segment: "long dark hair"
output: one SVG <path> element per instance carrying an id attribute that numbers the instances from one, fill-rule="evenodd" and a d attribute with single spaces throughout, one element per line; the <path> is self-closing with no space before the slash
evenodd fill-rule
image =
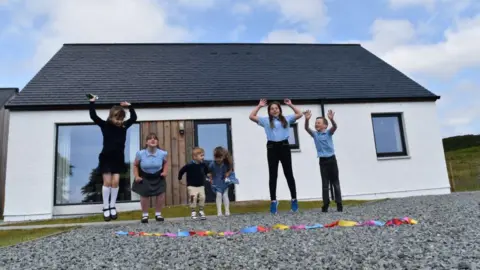
<path id="1" fill-rule="evenodd" d="M 221 146 L 219 146 L 214 149 L 214 157 L 217 158 L 221 158 L 223 159 L 223 163 L 227 165 L 228 167 L 233 169 L 233 160 L 231 155 L 228 151 L 228 150 Z"/>
<path id="2" fill-rule="evenodd" d="M 268 105 L 267 109 L 269 117 L 270 126 L 273 130 L 274 126 L 274 122 L 273 119 L 274 118 L 270 113 L 270 109 L 272 105 L 277 105 L 280 113 L 278 117 L 280 121 L 282 124 L 283 128 L 287 128 L 288 126 L 287 120 L 286 119 L 283 115 L 283 114 L 280 102 L 274 101 Z"/>

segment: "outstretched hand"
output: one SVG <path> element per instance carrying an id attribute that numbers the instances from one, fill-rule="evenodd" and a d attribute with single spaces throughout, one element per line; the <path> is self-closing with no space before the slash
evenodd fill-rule
<path id="1" fill-rule="evenodd" d="M 292 101 L 289 99 L 284 99 L 284 103 L 287 105 L 292 105 Z"/>
<path id="2" fill-rule="evenodd" d="M 307 110 L 303 112 L 304 115 L 306 120 L 310 120 L 312 113 L 311 115 L 311 110 Z"/>
<path id="3" fill-rule="evenodd" d="M 261 107 L 263 107 L 267 105 L 267 100 L 266 99 L 262 99 L 260 100 L 258 105 Z"/>
<path id="4" fill-rule="evenodd" d="M 94 98 L 89 99 L 90 102 L 95 102 L 96 100 L 95 96 Z"/>
<path id="5" fill-rule="evenodd" d="M 333 120 L 335 114 L 332 110 L 328 110 L 327 117 L 331 120 Z"/>
<path id="6" fill-rule="evenodd" d="M 123 107 L 127 107 L 131 105 L 129 102 L 124 101 L 119 104 Z"/>

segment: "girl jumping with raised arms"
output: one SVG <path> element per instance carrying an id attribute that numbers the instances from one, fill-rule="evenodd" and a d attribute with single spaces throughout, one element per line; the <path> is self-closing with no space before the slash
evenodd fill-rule
<path id="1" fill-rule="evenodd" d="M 279 161 L 282 163 L 283 171 L 286 178 L 291 195 L 291 209 L 294 213 L 298 210 L 298 206 L 295 181 L 293 174 L 290 145 L 288 141 L 290 125 L 296 122 L 303 114 L 297 107 L 292 104 L 291 100 L 285 98 L 284 103 L 294 111 L 294 114 L 283 116 L 280 103 L 275 101 L 270 103 L 267 108 L 268 116 L 264 117 L 258 117 L 257 114 L 259 110 L 267 105 L 267 100 L 262 99 L 250 114 L 249 119 L 256 123 L 264 128 L 267 138 L 267 156 L 269 172 L 269 185 L 271 201 L 270 211 L 273 215 L 277 213 L 278 203 L 276 199 L 276 193 Z"/>
<path id="2" fill-rule="evenodd" d="M 90 99 L 90 105 L 89 109 L 90 117 L 101 129 L 103 137 L 103 148 L 99 156 L 99 162 L 98 171 L 102 174 L 103 182 L 102 192 L 104 221 L 117 220 L 117 213 L 115 205 L 118 197 L 120 173 L 126 172 L 125 158 L 124 153 L 127 129 L 137 120 L 137 116 L 131 104 L 125 101 L 120 103 L 120 106 L 116 105 L 111 108 L 107 121 L 103 120 L 96 115 L 95 104 L 96 97 Z M 126 115 L 124 107 L 129 107 L 130 119 L 124 121 Z"/>

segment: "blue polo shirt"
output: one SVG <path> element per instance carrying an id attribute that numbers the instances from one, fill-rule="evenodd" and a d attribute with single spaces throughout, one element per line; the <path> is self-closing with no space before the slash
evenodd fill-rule
<path id="1" fill-rule="evenodd" d="M 267 138 L 268 141 L 272 141 L 277 142 L 287 140 L 289 137 L 289 131 L 290 125 L 296 122 L 295 115 L 289 115 L 284 117 L 286 118 L 288 124 L 286 128 L 283 127 L 281 122 L 276 116 L 273 120 L 274 126 L 273 130 L 270 126 L 270 124 L 269 117 L 259 117 L 258 124 L 258 125 L 263 127 L 265 131 Z"/>
<path id="2" fill-rule="evenodd" d="M 168 154 L 168 152 L 157 148 L 158 149 L 154 152 L 156 153 L 151 153 L 146 149 L 141 150 L 136 153 L 136 158 L 140 163 L 140 167 L 144 172 L 153 174 L 159 171 L 163 168 L 163 164 Z"/>
<path id="3" fill-rule="evenodd" d="M 335 155 L 335 153 L 333 141 L 333 134 L 332 134 L 330 128 L 322 132 L 316 131 L 313 132 L 313 137 L 317 151 L 318 158 L 323 157 L 330 157 L 334 155 Z"/>

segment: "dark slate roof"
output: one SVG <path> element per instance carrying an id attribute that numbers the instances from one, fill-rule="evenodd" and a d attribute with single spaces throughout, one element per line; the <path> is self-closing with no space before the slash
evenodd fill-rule
<path id="1" fill-rule="evenodd" d="M 138 104 L 159 104 L 215 102 L 240 102 L 255 101 L 261 98 L 273 99 L 312 100 L 324 99 L 337 100 L 367 99 L 424 98 L 433 100 L 439 98 L 358 44 L 217 44 L 213 43 L 201 44 L 168 44 L 65 44 L 26 86 L 14 100 L 9 103 L 9 107 L 25 106 L 60 105 L 71 106 L 88 103 L 84 93 L 93 93 L 99 96 L 98 103 L 112 104 L 125 100 Z"/>
<path id="2" fill-rule="evenodd" d="M 18 88 L 0 88 L 0 108 L 4 106 L 18 91 Z"/>

